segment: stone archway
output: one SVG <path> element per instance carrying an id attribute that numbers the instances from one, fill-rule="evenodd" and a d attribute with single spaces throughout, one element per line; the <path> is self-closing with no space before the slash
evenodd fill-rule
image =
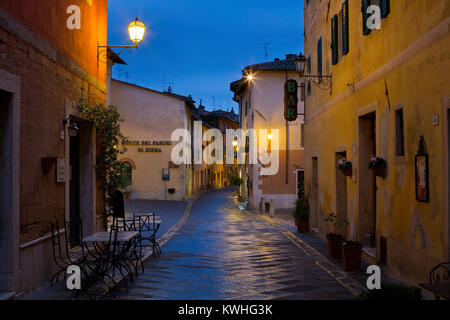
<path id="1" fill-rule="evenodd" d="M 123 158 L 119 160 L 121 163 L 128 162 L 131 164 L 133 170 L 136 170 L 136 166 L 134 161 L 128 158 Z"/>

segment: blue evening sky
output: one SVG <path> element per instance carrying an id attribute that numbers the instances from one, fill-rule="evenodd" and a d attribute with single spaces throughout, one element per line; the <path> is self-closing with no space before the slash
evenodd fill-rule
<path id="1" fill-rule="evenodd" d="M 175 93 L 192 96 L 198 103 L 201 98 L 208 109 L 227 109 L 234 105 L 229 87 L 230 82 L 240 79 L 242 70 L 245 66 L 266 61 L 264 43 L 268 43 L 268 55 L 269 61 L 275 58 L 284 58 L 285 54 L 303 52 L 303 0 L 274 1 L 270 0 L 227 0 L 223 1 L 211 0 L 108 0 L 108 45 L 130 44 L 126 27 L 136 16 L 149 27 L 145 38 L 139 49 L 124 53 L 120 56 L 129 64 L 125 66 L 115 66 L 113 72 L 114 78 L 162 91 L 164 82 L 166 88 L 171 85 Z"/>

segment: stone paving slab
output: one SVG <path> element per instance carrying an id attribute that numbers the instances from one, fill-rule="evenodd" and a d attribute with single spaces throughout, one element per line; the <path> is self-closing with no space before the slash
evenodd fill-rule
<path id="1" fill-rule="evenodd" d="M 327 299 L 349 300 L 354 299 L 353 291 L 323 269 L 309 251 L 300 248 L 285 236 L 287 232 L 251 213 L 240 210 L 232 200 L 232 192 L 226 190 L 207 194 L 194 204 L 189 219 L 165 246 L 163 255 L 157 260 L 150 259 L 145 262 L 146 272 L 136 279 L 123 284 L 127 289 L 114 291 L 103 299 L 180 299 L 185 300 L 210 299 L 256 299 L 260 300 L 281 299 Z"/>
<path id="2" fill-rule="evenodd" d="M 306 249 L 313 248 L 315 252 L 320 254 L 328 260 L 328 263 L 331 263 L 337 266 L 344 273 L 356 281 L 361 287 L 365 288 L 368 275 L 365 272 L 368 266 L 366 263 L 362 262 L 362 267 L 361 271 L 345 272 L 343 270 L 344 267 L 342 259 L 333 259 L 328 257 L 328 249 L 327 242 L 314 233 L 298 233 L 290 210 L 277 210 L 274 218 L 267 215 L 263 215 L 253 210 L 252 213 L 259 216 L 265 220 L 289 231 L 308 246 Z M 392 282 L 397 283 L 401 283 L 400 281 L 383 272 L 382 273 L 382 283 Z M 383 267 L 381 267 L 382 271 Z"/>

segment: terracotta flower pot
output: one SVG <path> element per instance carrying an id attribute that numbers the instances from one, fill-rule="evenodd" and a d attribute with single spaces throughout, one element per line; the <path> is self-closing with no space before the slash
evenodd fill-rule
<path id="1" fill-rule="evenodd" d="M 342 257 L 342 253 L 341 249 L 339 245 L 340 242 L 344 241 L 344 238 L 340 235 L 329 235 L 327 236 L 328 246 L 328 251 L 330 258 L 335 259 L 343 258 Z"/>
<path id="2" fill-rule="evenodd" d="M 360 271 L 361 267 L 361 263 L 362 245 L 357 245 L 359 246 L 354 245 L 356 246 L 341 246 L 342 254 L 344 262 L 344 270 L 349 271 Z"/>
<path id="3" fill-rule="evenodd" d="M 299 233 L 308 233 L 309 231 L 309 221 L 301 221 L 299 220 L 297 225 L 297 229 Z"/>

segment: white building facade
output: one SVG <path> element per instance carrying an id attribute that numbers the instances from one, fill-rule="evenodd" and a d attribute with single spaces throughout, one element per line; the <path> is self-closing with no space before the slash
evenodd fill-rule
<path id="1" fill-rule="evenodd" d="M 284 209 L 293 207 L 303 184 L 304 169 L 303 154 L 304 150 L 302 141 L 304 105 L 300 87 L 298 89 L 298 117 L 296 121 L 287 122 L 284 117 L 284 88 L 286 80 L 291 79 L 296 80 L 299 86 L 301 82 L 295 66 L 296 55 L 286 55 L 286 59 L 248 66 L 243 71 L 242 79 L 232 83 L 230 89 L 235 93 L 234 100 L 239 103 L 240 115 L 240 128 L 244 130 L 255 129 L 257 134 L 257 147 L 264 138 L 267 144 L 274 142 L 269 139 L 276 139 L 276 130 L 278 134 L 279 143 L 278 160 L 278 169 L 276 174 L 270 175 L 261 175 L 261 169 L 265 166 L 259 159 L 256 165 L 249 163 L 249 156 L 247 151 L 245 165 L 241 165 L 241 175 L 243 182 L 241 189 L 241 195 L 244 200 L 248 200 L 249 205 L 253 208 L 262 209 L 272 200 L 275 209 Z M 259 129 L 268 130 L 265 135 L 260 134 Z"/>
<path id="2" fill-rule="evenodd" d="M 111 104 L 117 107 L 121 116 L 124 121 L 121 125 L 121 131 L 129 140 L 126 146 L 127 150 L 119 159 L 122 163 L 122 176 L 127 181 L 128 187 L 124 188 L 124 192 L 127 198 L 132 199 L 166 200 L 183 201 L 190 197 L 192 193 L 192 169 L 190 164 L 175 165 L 172 161 L 172 150 L 178 142 L 171 142 L 172 134 L 176 129 L 185 129 L 192 133 L 191 112 L 195 102 L 190 98 L 168 92 L 161 92 L 142 87 L 116 80 L 111 80 Z"/>

